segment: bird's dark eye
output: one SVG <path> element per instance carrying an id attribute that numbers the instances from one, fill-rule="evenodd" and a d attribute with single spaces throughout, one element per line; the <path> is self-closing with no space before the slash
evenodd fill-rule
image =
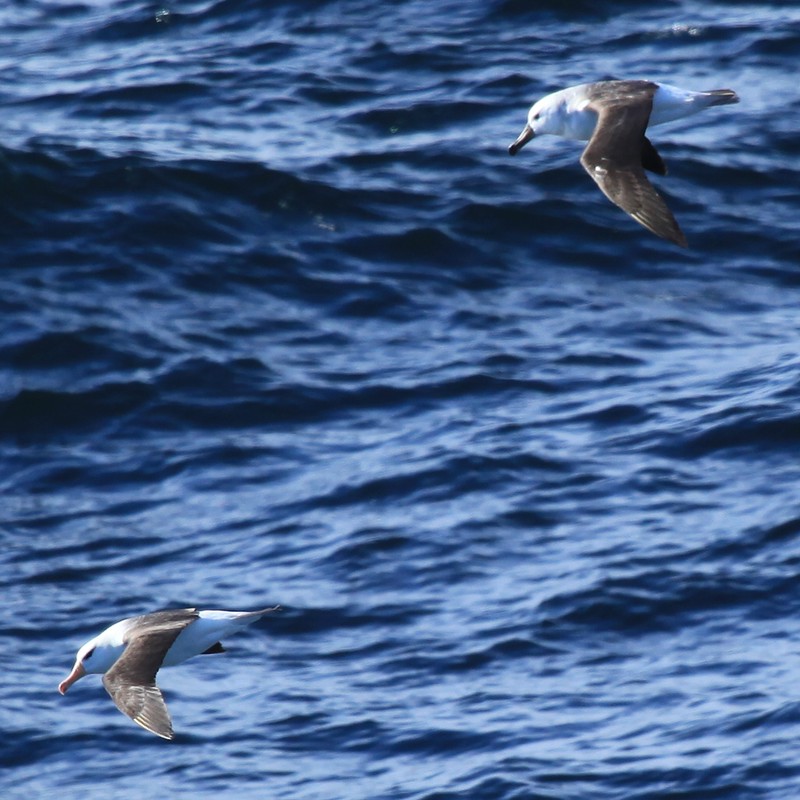
<path id="1" fill-rule="evenodd" d="M 83 661 L 85 661 L 89 659 L 93 654 L 95 650 L 95 648 L 91 648 L 84 656 Z"/>

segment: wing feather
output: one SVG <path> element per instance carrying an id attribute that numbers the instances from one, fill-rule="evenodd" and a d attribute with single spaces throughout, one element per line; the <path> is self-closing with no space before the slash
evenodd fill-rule
<path id="1" fill-rule="evenodd" d="M 116 705 L 125 714 L 142 727 L 163 738 L 171 740 L 174 736 L 171 719 L 161 691 L 156 685 L 155 678 L 167 652 L 183 629 L 193 620 L 167 620 L 155 626 L 145 626 L 131 630 L 125 651 L 103 677 L 103 684 Z"/>
<path id="2" fill-rule="evenodd" d="M 673 215 L 663 199 L 649 182 L 642 167 L 643 149 L 648 157 L 655 150 L 649 142 L 645 145 L 645 133 L 652 108 L 652 97 L 656 85 L 642 82 L 628 94 L 607 98 L 593 106 L 599 115 L 594 132 L 581 157 L 581 163 L 606 196 L 614 203 L 655 234 L 683 247 L 688 246 L 685 237 Z"/>

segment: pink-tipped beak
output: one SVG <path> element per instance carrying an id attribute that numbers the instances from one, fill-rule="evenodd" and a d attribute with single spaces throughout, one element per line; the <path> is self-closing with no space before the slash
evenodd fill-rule
<path id="1" fill-rule="evenodd" d="M 81 662 L 76 662 L 70 674 L 58 685 L 58 690 L 63 696 L 73 683 L 74 683 L 86 674 L 85 668 Z"/>

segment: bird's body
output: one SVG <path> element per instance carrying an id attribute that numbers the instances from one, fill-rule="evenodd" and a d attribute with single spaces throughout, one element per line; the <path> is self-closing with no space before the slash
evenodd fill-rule
<path id="1" fill-rule="evenodd" d="M 589 142 L 581 158 L 581 163 L 609 199 L 654 233 L 685 247 L 686 240 L 673 216 L 644 174 L 644 168 L 665 175 L 666 167 L 652 144 L 644 134 L 648 127 L 694 115 L 711 106 L 738 102 L 737 94 L 727 89 L 697 92 L 643 80 L 626 80 L 581 84 L 558 91 L 544 97 L 531 107 L 525 128 L 508 150 L 514 156 L 534 135 L 549 134 Z"/>
<path id="2" fill-rule="evenodd" d="M 161 693 L 155 683 L 155 675 L 161 667 L 173 666 L 199 654 L 224 652 L 219 640 L 254 622 L 278 607 L 251 612 L 186 609 L 160 611 L 122 620 L 110 626 L 79 649 L 72 672 L 58 687 L 63 695 L 74 682 L 89 673 L 102 673 L 104 686 L 120 710 L 143 727 L 164 738 L 173 739 L 172 723 Z"/>

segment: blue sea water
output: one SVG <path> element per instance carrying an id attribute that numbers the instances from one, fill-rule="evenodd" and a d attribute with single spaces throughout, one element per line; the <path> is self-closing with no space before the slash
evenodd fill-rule
<path id="1" fill-rule="evenodd" d="M 4 798 L 357 798 L 366 800 L 800 798 L 800 163 L 800 7 L 792 3 L 425 1 L 9 0 L 0 6 L 0 599 L 0 796 Z M 742 101 L 650 132 L 671 173 L 656 180 L 692 245 L 684 251 L 652 236 L 604 198 L 578 164 L 579 144 L 544 136 L 511 160 L 506 152 L 534 99 L 569 84 L 609 77 L 647 77 L 697 89 L 734 88 Z M 95 675 L 58 694 L 79 645 L 119 618 L 170 607 L 254 609 L 274 602 L 285 609 L 226 642 L 227 655 L 199 658 L 159 674 L 178 734 L 172 744 L 151 736 L 117 712 Z"/>

